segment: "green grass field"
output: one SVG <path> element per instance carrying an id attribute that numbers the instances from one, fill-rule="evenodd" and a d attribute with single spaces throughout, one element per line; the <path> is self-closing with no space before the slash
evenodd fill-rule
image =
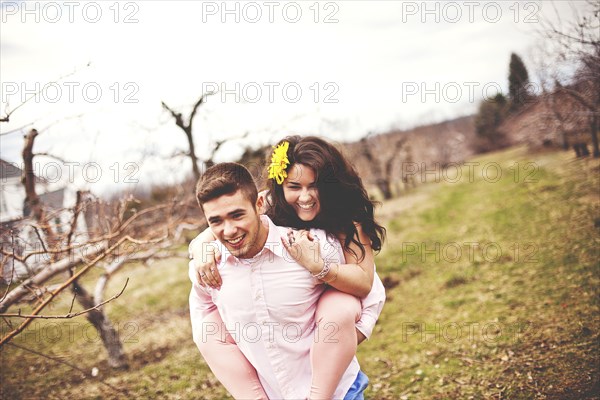
<path id="1" fill-rule="evenodd" d="M 430 181 L 379 208 L 379 217 L 388 229 L 388 241 L 376 260 L 378 272 L 386 284 L 388 299 L 371 341 L 359 346 L 358 359 L 371 381 L 366 397 L 372 399 L 600 399 L 599 313 L 600 161 L 574 158 L 571 153 L 557 152 L 529 154 L 521 147 L 473 159 L 472 170 L 464 165 L 460 180 L 452 170 L 436 183 Z M 123 296 L 106 306 L 110 319 L 119 329 L 131 368 L 116 372 L 107 367 L 105 352 L 94 330 L 83 317 L 66 321 L 38 320 L 12 343 L 67 361 L 86 371 L 88 375 L 11 345 L 1 350 L 1 398 L 125 398 L 220 399 L 228 397 L 202 359 L 192 341 L 187 304 L 190 285 L 187 276 L 187 259 L 175 258 L 146 266 L 128 267 L 112 280 L 106 295 L 118 292 L 127 277 L 131 280 Z M 46 314 L 59 314 L 67 311 L 72 297 L 65 293 Z M 88 374 L 95 367 L 100 371 L 95 379 Z"/>

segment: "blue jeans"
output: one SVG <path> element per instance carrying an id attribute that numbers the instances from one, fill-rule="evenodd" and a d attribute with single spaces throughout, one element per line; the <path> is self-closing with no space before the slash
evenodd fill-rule
<path id="1" fill-rule="evenodd" d="M 369 381 L 368 377 L 361 371 L 359 371 L 356 379 L 348 391 L 343 400 L 364 400 L 363 394 L 368 385 Z"/>

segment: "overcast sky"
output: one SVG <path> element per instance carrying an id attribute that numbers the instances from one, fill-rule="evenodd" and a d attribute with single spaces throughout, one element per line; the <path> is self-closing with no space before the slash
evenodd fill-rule
<path id="1" fill-rule="evenodd" d="M 161 100 L 188 116 L 192 104 L 205 92 L 218 89 L 199 110 L 193 125 L 200 158 L 208 155 L 211 140 L 248 135 L 243 144 L 269 144 L 289 133 L 317 134 L 339 141 L 355 140 L 371 131 L 383 132 L 393 127 L 405 128 L 474 113 L 481 98 L 507 89 L 508 64 L 511 51 L 520 54 L 527 63 L 539 37 L 540 20 L 554 14 L 554 6 L 568 18 L 569 2 L 524 1 L 468 2 L 333 1 L 259 2 L 126 1 L 118 2 L 24 2 L 2 1 L 0 31 L 0 78 L 2 86 L 1 117 L 38 91 L 42 91 L 10 116 L 10 122 L 0 124 L 2 134 L 22 127 L 43 130 L 36 143 L 36 152 L 48 152 L 74 163 L 69 177 L 63 170 L 60 183 L 72 180 L 77 187 L 103 192 L 159 182 L 176 182 L 192 168 L 185 158 L 167 160 L 169 155 L 186 148 L 185 136 L 161 106 Z M 20 132 L 0 136 L 1 158 L 18 163 L 24 138 Z M 217 153 L 217 161 L 235 159 L 241 152 L 240 140 L 234 140 Z M 55 175 L 51 159 L 39 157 L 38 173 L 51 178 Z M 583 2 L 571 2 L 582 8 Z"/>

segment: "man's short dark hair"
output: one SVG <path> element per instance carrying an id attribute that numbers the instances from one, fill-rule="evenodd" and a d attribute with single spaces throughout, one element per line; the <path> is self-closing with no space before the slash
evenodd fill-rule
<path id="1" fill-rule="evenodd" d="M 196 196 L 200 206 L 207 202 L 215 199 L 224 195 L 231 195 L 240 190 L 246 199 L 250 201 L 252 205 L 256 204 L 258 195 L 256 185 L 251 174 L 243 165 L 236 163 L 219 163 L 206 170 L 199 180 L 196 187 Z"/>

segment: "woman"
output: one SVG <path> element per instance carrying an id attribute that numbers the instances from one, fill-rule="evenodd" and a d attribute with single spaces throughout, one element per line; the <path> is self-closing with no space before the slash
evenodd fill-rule
<path id="1" fill-rule="evenodd" d="M 381 309 L 377 310 L 372 321 L 357 321 L 361 313 L 361 303 L 358 298 L 367 298 L 373 287 L 374 273 L 374 261 L 373 250 L 380 250 L 386 230 L 374 220 L 373 205 L 356 172 L 339 151 L 327 141 L 314 137 L 291 136 L 280 142 L 273 152 L 269 172 L 266 213 L 276 225 L 293 227 L 304 230 L 319 228 L 337 237 L 342 244 L 346 261 L 345 265 L 331 264 L 322 259 L 318 246 L 310 248 L 311 236 L 303 231 L 289 232 L 289 242 L 283 241 L 290 254 L 316 277 L 334 288 L 326 291 L 320 298 L 316 313 L 318 337 L 323 338 L 331 334 L 331 326 L 336 328 L 335 341 L 316 340 L 311 353 L 313 375 L 310 399 L 331 398 L 343 373 L 356 353 L 357 344 L 369 336 Z M 190 246 L 203 282 L 212 287 L 220 287 L 221 280 L 212 257 L 202 254 L 201 244 L 215 240 L 208 229 L 198 237 L 195 244 Z M 248 367 L 239 372 L 248 382 Z M 378 277 L 375 284 L 382 285 Z M 208 259 L 207 263 L 198 262 Z"/>

